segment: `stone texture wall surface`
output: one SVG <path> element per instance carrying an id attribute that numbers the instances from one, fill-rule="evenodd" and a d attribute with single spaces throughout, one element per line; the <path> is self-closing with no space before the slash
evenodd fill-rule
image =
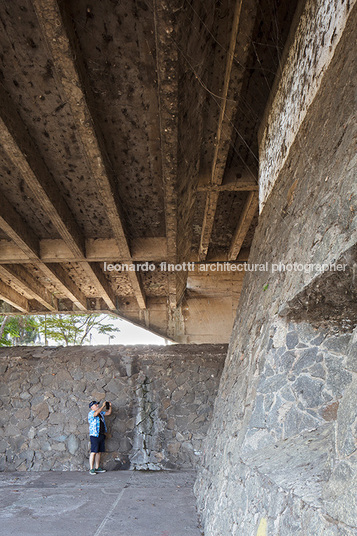
<path id="1" fill-rule="evenodd" d="M 357 298 L 356 277 L 357 207 L 356 108 L 356 68 L 355 49 L 357 22 L 357 8 L 354 7 L 319 90 L 292 145 L 280 174 L 260 216 L 249 260 L 249 264 L 329 263 L 345 257 L 351 269 L 338 275 L 342 287 L 330 283 L 335 274 L 310 271 L 259 271 L 247 273 L 245 279 L 226 361 L 205 446 L 205 453 L 195 486 L 205 536 L 357 536 L 357 390 L 357 350 L 356 315 L 353 306 Z M 307 300 L 311 284 L 319 290 L 315 300 Z M 290 316 L 283 316 L 290 301 L 294 303 Z"/>
<path id="2" fill-rule="evenodd" d="M 215 420 L 210 433 L 215 435 L 215 452 L 208 450 L 196 486 L 196 491 L 199 495 L 202 515 L 206 520 L 205 535 L 256 535 L 260 522 L 266 518 L 268 535 L 357 535 L 357 503 L 355 491 L 357 480 L 357 334 L 334 335 L 317 330 L 305 323 L 287 324 L 277 319 L 271 324 L 265 359 L 255 364 L 255 372 L 252 379 L 243 369 L 239 378 L 232 379 L 232 366 L 227 369 L 222 377 L 221 398 L 217 401 L 216 414 L 220 413 L 220 424 Z M 209 481 L 209 494 L 199 494 L 205 489 Z"/>
<path id="3" fill-rule="evenodd" d="M 260 146 L 260 176 L 259 180 L 260 190 L 260 208 L 262 209 L 284 164 L 299 129 L 320 87 L 325 73 L 332 59 L 355 1 L 335 0 L 307 0 L 306 4 L 296 31 L 296 37 L 289 50 L 280 81 L 276 90 L 267 121 L 262 128 L 262 138 Z M 271 138 L 275 138 L 275 144 L 271 143 Z"/>
<path id="4" fill-rule="evenodd" d="M 0 397 L 1 411 L 0 470 L 88 470 L 89 443 L 87 416 L 89 400 L 97 399 L 111 400 L 114 414 L 106 418 L 108 429 L 104 466 L 109 469 L 175 469 L 195 467 L 202 454 L 202 442 L 206 433 L 227 349 L 226 345 L 174 345 L 162 347 L 125 347 L 121 346 L 53 348 L 21 347 L 0 349 Z"/>

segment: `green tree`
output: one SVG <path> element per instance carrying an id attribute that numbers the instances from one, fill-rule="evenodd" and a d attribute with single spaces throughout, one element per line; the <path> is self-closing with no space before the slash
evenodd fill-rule
<path id="1" fill-rule="evenodd" d="M 108 323 L 109 315 L 92 314 L 82 315 L 76 314 L 68 315 L 22 316 L 0 316 L 0 346 L 34 345 L 36 343 L 40 345 L 47 345 L 49 340 L 66 346 L 73 345 L 81 345 L 91 341 L 91 336 L 94 329 L 99 333 L 113 338 L 115 333 L 120 331 L 119 328 L 115 328 L 113 324 Z"/>
<path id="2" fill-rule="evenodd" d="M 104 316 L 94 313 L 87 315 L 74 314 L 70 315 L 49 315 L 38 317 L 38 333 L 43 336 L 45 346 L 49 339 L 53 340 L 66 346 L 73 345 L 82 345 L 87 342 L 90 342 L 92 332 L 95 328 L 101 334 L 107 335 L 111 337 L 120 330 L 111 324 L 104 322 L 111 317 L 107 315 Z"/>
<path id="3" fill-rule="evenodd" d="M 37 318 L 33 316 L 5 316 L 0 318 L 0 346 L 9 346 L 34 345 L 39 335 Z"/>

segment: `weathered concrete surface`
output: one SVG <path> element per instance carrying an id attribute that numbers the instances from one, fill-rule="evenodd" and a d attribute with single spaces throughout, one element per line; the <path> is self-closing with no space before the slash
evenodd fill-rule
<path id="1" fill-rule="evenodd" d="M 195 473 L 187 472 L 144 473 L 140 472 L 111 472 L 94 476 L 76 472 L 71 473 L 46 472 L 44 473 L 2 473 L 0 481 L 0 498 L 2 506 L 0 513 L 0 521 L 3 534 L 27 536 L 42 534 L 49 536 L 62 536 L 66 534 L 105 536 L 113 535 L 122 536 L 200 536 L 192 486 Z"/>
<path id="2" fill-rule="evenodd" d="M 107 418 L 108 431 L 106 445 L 107 452 L 103 459 L 105 467 L 112 469 L 154 469 L 193 468 L 202 454 L 202 441 L 206 434 L 227 349 L 226 345 L 206 345 L 188 346 L 174 345 L 162 347 L 126 347 L 120 346 L 56 348 L 17 347 L 0 349 L 1 382 L 0 387 L 0 402 L 3 431 L 0 441 L 0 469 L 4 471 L 49 470 L 87 470 L 89 452 L 87 415 L 89 401 L 106 399 L 113 403 L 113 415 Z"/>
<path id="3" fill-rule="evenodd" d="M 322 83 L 324 75 L 332 59 L 355 1 L 337 0 L 333 2 L 329 0 L 308 0 L 299 21 L 296 32 L 297 36 L 289 50 L 279 83 L 275 89 L 275 95 L 266 113 L 267 117 L 261 128 L 259 188 L 261 211 L 285 163 L 290 149 L 312 103 Z M 270 142 L 273 137 L 275 141 L 274 145 Z"/>
<path id="4" fill-rule="evenodd" d="M 331 280 L 332 274 L 306 270 L 248 273 L 245 279 L 236 320 L 215 406 L 214 414 L 205 445 L 205 456 L 195 487 L 206 536 L 306 536 L 357 536 L 357 503 L 356 499 L 357 449 L 356 368 L 355 259 L 352 253 L 357 241 L 356 127 L 355 108 L 356 67 L 355 53 L 357 6 L 352 9 L 344 31 L 321 85 L 295 138 L 279 176 L 261 214 L 252 249 L 250 263 L 330 263 L 347 256 L 349 268 L 340 279 Z M 293 320 L 281 317 L 289 308 Z M 332 311 L 330 319 L 325 313 L 324 302 Z M 273 133 L 269 140 L 273 150 L 276 141 Z"/>
<path id="5" fill-rule="evenodd" d="M 218 273 L 216 295 L 212 298 L 209 278 L 197 296 L 186 283 L 191 274 L 179 268 L 172 272 L 155 268 L 150 272 L 138 266 L 151 262 L 174 262 L 178 265 L 203 259 L 226 261 L 233 242 L 233 258 L 242 245 L 242 255 L 246 261 L 257 221 L 257 207 L 248 201 L 257 189 L 258 152 L 257 133 L 298 1 L 276 2 L 269 0 L 203 0 L 116 1 L 24 0 L 0 5 L 0 174 L 1 178 L 0 233 L 0 311 L 7 314 L 51 312 L 70 313 L 78 310 L 104 312 L 110 311 L 179 343 L 228 343 L 238 296 L 236 281 Z M 105 264 L 136 262 L 137 271 L 107 271 Z"/>

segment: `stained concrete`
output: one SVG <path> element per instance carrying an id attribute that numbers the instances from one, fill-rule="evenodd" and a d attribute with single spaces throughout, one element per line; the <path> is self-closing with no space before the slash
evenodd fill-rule
<path id="1" fill-rule="evenodd" d="M 0 479 L 0 494 L 1 500 L 0 522 L 3 534 L 27 536 L 42 534 L 49 536 L 62 536 L 68 534 L 99 536 L 117 535 L 122 536 L 200 536 L 202 533 L 198 526 L 192 487 L 195 476 L 194 472 L 161 472 L 115 471 L 91 476 L 87 473 L 73 472 L 51 472 L 35 473 L 2 473 Z"/>

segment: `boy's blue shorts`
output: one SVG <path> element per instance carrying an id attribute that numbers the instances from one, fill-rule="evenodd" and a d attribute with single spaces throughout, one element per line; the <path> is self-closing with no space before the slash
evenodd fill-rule
<path id="1" fill-rule="evenodd" d="M 98 436 L 100 437 L 90 436 L 91 448 L 91 452 L 94 453 L 105 452 L 105 436 L 103 435 Z"/>

